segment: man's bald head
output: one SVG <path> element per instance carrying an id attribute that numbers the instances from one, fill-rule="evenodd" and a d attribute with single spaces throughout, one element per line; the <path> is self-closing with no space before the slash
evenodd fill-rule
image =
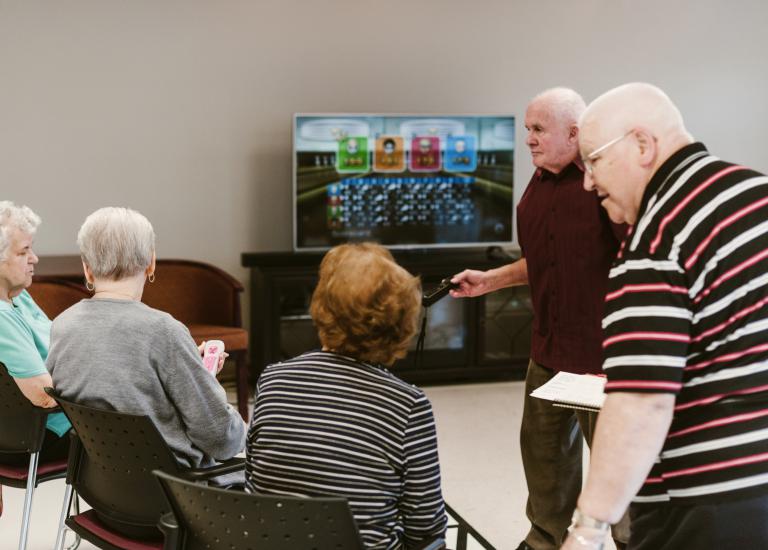
<path id="1" fill-rule="evenodd" d="M 658 87 L 645 83 L 630 83 L 612 89 L 595 99 L 584 111 L 580 119 L 580 127 L 593 131 L 594 127 L 609 135 L 618 135 L 637 127 L 645 128 L 655 137 L 659 147 L 662 151 L 667 149 L 670 144 L 677 150 L 681 141 L 691 142 L 692 138 L 685 128 L 681 113 L 667 95 Z"/>
<path id="2" fill-rule="evenodd" d="M 680 112 L 665 93 L 655 86 L 644 83 L 632 83 L 617 87 L 600 96 L 587 107 L 580 119 L 579 149 L 586 165 L 585 188 L 589 190 L 596 189 L 603 200 L 603 204 L 614 221 L 635 223 L 644 190 L 653 175 L 664 162 L 679 149 L 693 141 L 691 136 L 685 128 Z"/>

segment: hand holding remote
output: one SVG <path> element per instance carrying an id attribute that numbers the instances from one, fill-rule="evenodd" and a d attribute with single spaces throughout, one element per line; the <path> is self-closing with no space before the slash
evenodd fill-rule
<path id="1" fill-rule="evenodd" d="M 224 352 L 224 343 L 219 340 L 210 340 L 203 343 L 204 354 L 203 357 L 203 366 L 214 376 L 218 373 L 223 365 L 223 359 L 227 356 Z"/>
<path id="2" fill-rule="evenodd" d="M 459 284 L 451 282 L 450 278 L 445 278 L 440 283 L 437 288 L 428 293 L 423 294 L 422 301 L 423 307 L 429 307 L 446 295 L 448 294 L 451 289 L 459 288 Z"/>

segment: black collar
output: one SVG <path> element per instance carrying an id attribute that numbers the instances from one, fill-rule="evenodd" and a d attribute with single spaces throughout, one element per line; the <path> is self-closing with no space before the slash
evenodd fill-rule
<path id="1" fill-rule="evenodd" d="M 708 153 L 704 144 L 700 142 L 695 142 L 683 147 L 671 155 L 656 171 L 649 182 L 644 191 L 637 219 L 640 219 L 646 211 L 649 201 L 662 187 L 667 182 L 674 173 L 678 172 L 691 163 L 694 157 L 701 157 Z"/>

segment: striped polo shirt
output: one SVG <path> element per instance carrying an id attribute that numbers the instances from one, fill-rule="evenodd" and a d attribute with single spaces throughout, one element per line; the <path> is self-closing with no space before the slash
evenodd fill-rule
<path id="1" fill-rule="evenodd" d="M 626 238 L 610 273 L 604 320 L 606 391 L 661 392 L 677 394 L 673 420 L 660 456 L 633 502 L 637 504 L 667 502 L 682 504 L 716 502 L 768 493 L 768 177 L 752 170 L 723 161 L 709 154 L 701 143 L 693 143 L 676 152 L 658 169 L 645 190 L 637 221 Z"/>
<path id="2" fill-rule="evenodd" d="M 423 391 L 400 380 L 382 366 L 362 362 L 330 352 L 315 351 L 267 367 L 258 381 L 254 411 L 247 440 L 246 487 L 253 492 L 303 496 L 342 496 L 347 498 L 366 548 L 395 549 L 444 534 L 446 519 L 441 489 L 435 425 L 431 406 Z"/>

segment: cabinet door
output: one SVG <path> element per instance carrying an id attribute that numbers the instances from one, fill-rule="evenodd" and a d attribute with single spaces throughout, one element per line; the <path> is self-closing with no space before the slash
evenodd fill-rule
<path id="1" fill-rule="evenodd" d="M 279 356 L 279 360 L 291 358 L 311 350 L 320 348 L 321 346 L 309 312 L 312 294 L 317 281 L 315 276 L 285 276 L 276 281 L 274 289 L 276 294 L 278 313 L 278 321 L 277 340 Z"/>
<path id="2" fill-rule="evenodd" d="M 449 367 L 460 367 L 470 364 L 470 352 L 467 316 L 468 301 L 461 299 L 455 299 L 446 296 L 426 310 L 427 320 L 423 358 L 417 357 L 415 351 L 418 335 L 413 339 L 408 356 L 394 365 L 395 370 L 402 369 L 411 369 L 418 367 L 425 369 L 435 369 Z"/>
<path id="3" fill-rule="evenodd" d="M 498 364 L 514 362 L 528 359 L 530 352 L 532 317 L 532 309 L 529 289 L 526 285 L 499 290 L 484 296 L 484 301 L 480 308 L 478 336 L 479 363 L 484 364 Z"/>

